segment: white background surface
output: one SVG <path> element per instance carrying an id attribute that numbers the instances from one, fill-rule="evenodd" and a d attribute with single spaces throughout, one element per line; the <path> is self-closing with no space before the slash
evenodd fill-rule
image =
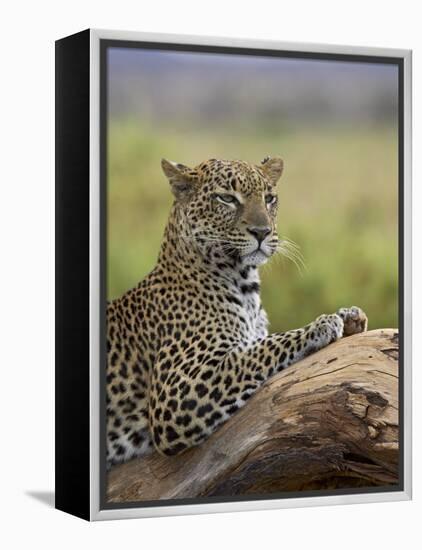
<path id="1" fill-rule="evenodd" d="M 422 94 L 420 19 L 416 1 L 298 1 L 193 1 L 181 0 L 148 2 L 76 0 L 69 2 L 26 1 L 1 4 L 0 17 L 2 21 L 0 79 L 1 190 L 0 205 L 0 368 L 0 438 L 1 456 L 0 479 L 0 545 L 4 548 L 90 548 L 178 548 L 257 548 L 370 549 L 417 548 L 421 543 L 421 447 L 420 350 L 414 349 L 414 501 L 410 502 L 182 517 L 89 524 L 55 510 L 46 504 L 54 485 L 54 394 L 54 215 L 54 40 L 88 27 L 157 32 L 229 36 L 248 38 L 406 48 L 414 49 L 414 282 L 414 342 L 419 343 L 421 295 L 419 283 L 421 279 L 420 238 L 421 228 L 420 153 L 422 146 L 418 99 Z"/>

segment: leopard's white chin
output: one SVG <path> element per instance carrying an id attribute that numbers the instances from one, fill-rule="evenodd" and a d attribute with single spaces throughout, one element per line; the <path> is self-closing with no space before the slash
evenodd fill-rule
<path id="1" fill-rule="evenodd" d="M 270 257 L 261 250 L 257 250 L 253 252 L 244 256 L 242 256 L 241 260 L 244 265 L 254 265 L 256 266 L 261 265 L 267 262 L 269 258 Z"/>

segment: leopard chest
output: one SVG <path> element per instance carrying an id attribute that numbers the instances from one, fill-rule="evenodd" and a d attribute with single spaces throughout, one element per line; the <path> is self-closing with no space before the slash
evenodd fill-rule
<path id="1" fill-rule="evenodd" d="M 243 305 L 242 309 L 243 309 L 242 313 L 247 321 L 248 342 L 252 342 L 262 336 L 262 316 L 263 312 L 259 293 L 257 290 L 248 288 L 241 289 L 241 298 Z"/>
<path id="2" fill-rule="evenodd" d="M 260 296 L 260 282 L 256 271 L 247 271 L 239 273 L 233 281 L 232 292 L 235 297 L 234 301 L 237 315 L 242 321 L 242 335 L 249 344 L 258 338 L 264 335 L 263 331 L 266 327 L 266 315 L 262 308 Z"/>

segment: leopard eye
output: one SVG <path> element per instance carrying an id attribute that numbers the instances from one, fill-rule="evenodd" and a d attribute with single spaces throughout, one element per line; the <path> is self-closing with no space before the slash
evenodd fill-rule
<path id="1" fill-rule="evenodd" d="M 216 201 L 217 200 L 221 202 L 221 203 L 226 204 L 234 205 L 238 203 L 237 199 L 233 195 L 227 194 L 215 194 Z"/>
<path id="2" fill-rule="evenodd" d="M 277 198 L 277 196 L 272 194 L 267 194 L 265 198 L 265 201 L 268 206 L 272 205 L 276 202 Z"/>

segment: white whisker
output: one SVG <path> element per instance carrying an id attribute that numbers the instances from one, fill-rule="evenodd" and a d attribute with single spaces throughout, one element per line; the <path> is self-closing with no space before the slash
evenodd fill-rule
<path id="1" fill-rule="evenodd" d="M 296 267 L 301 275 L 303 275 L 303 272 L 307 270 L 307 267 L 303 256 L 298 245 L 293 241 L 285 237 L 283 237 L 277 247 L 277 252 L 292 262 Z"/>

